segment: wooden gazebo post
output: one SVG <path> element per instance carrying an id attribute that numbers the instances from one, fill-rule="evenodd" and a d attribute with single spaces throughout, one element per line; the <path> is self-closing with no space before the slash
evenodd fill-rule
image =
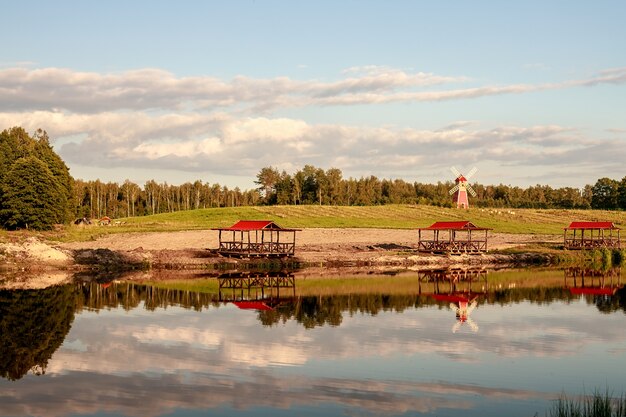
<path id="1" fill-rule="evenodd" d="M 485 231 L 485 251 L 489 250 L 488 249 L 488 234 L 486 229 Z"/>

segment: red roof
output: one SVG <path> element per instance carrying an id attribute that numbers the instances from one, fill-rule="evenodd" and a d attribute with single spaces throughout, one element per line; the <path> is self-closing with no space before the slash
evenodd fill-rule
<path id="1" fill-rule="evenodd" d="M 424 228 L 420 228 L 420 230 L 491 230 L 488 228 L 484 228 L 475 226 L 474 224 L 469 221 L 446 221 L 442 222 L 434 222 L 431 226 Z"/>
<path id="2" fill-rule="evenodd" d="M 232 226 L 227 229 L 234 230 L 251 230 L 272 229 L 280 229 L 280 226 L 276 225 L 273 221 L 267 220 L 240 220 Z"/>
<path id="3" fill-rule="evenodd" d="M 226 228 L 216 228 L 212 230 L 242 231 L 263 230 L 282 230 L 289 231 L 300 230 L 298 229 L 292 229 L 282 228 L 272 221 L 268 220 L 241 220 L 231 226 Z"/>
<path id="4" fill-rule="evenodd" d="M 233 302 L 238 308 L 247 310 L 250 309 L 264 311 L 269 311 L 274 309 L 261 301 L 236 301 L 238 302 Z"/>
<path id="5" fill-rule="evenodd" d="M 566 229 L 619 229 L 611 222 L 572 222 Z"/>
<path id="6" fill-rule="evenodd" d="M 614 295 L 619 288 L 615 287 L 598 288 L 590 287 L 571 287 L 570 292 L 574 295 Z"/>
<path id="7" fill-rule="evenodd" d="M 468 296 L 462 295 L 448 294 L 450 295 L 442 294 L 428 294 L 432 297 L 438 301 L 450 302 L 455 303 L 464 302 L 468 303 L 472 301 L 478 297 L 476 296 L 475 296 L 470 299 Z"/>

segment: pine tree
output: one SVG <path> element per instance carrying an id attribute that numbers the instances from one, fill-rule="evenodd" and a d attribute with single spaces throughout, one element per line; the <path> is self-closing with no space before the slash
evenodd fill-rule
<path id="1" fill-rule="evenodd" d="M 0 221 L 5 228 L 9 229 L 30 228 L 38 230 L 47 230 L 52 228 L 54 224 L 63 223 L 66 218 L 68 201 L 65 190 L 44 162 L 34 157 L 26 157 L 18 160 L 13 164 L 0 183 L 0 191 L 3 197 L 2 206 L 0 210 Z"/>
<path id="2" fill-rule="evenodd" d="M 14 127 L 0 132 L 0 226 L 10 229 L 23 228 L 48 229 L 57 223 L 66 223 L 70 217 L 73 192 L 73 180 L 66 165 L 51 147 L 47 133 L 39 128 L 32 139 L 22 127 Z"/>
<path id="3" fill-rule="evenodd" d="M 68 167 L 58 154 L 55 153 L 49 141 L 49 138 L 45 130 L 38 129 L 34 135 L 36 140 L 33 150 L 33 155 L 45 163 L 60 183 L 67 191 L 67 199 L 71 198 L 73 191 L 73 178 L 70 176 Z"/>

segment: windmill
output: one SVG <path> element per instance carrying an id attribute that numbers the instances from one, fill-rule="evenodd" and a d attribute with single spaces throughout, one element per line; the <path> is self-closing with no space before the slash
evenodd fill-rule
<path id="1" fill-rule="evenodd" d="M 462 175 L 455 167 L 450 167 L 452 173 L 456 176 L 455 181 L 455 186 L 449 190 L 449 194 L 453 196 L 453 202 L 457 208 L 469 208 L 469 203 L 467 194 L 468 192 L 474 197 L 476 197 L 476 193 L 467 181 L 479 170 L 475 167 L 471 169 L 467 176 Z"/>

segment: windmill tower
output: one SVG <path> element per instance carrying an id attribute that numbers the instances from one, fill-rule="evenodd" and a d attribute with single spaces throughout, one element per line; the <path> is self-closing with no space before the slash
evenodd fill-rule
<path id="1" fill-rule="evenodd" d="M 453 202 L 457 208 L 469 208 L 468 192 L 474 197 L 476 197 L 476 193 L 467 181 L 479 170 L 475 167 L 469 172 L 467 176 L 462 175 L 455 167 L 450 167 L 452 173 L 456 176 L 455 181 L 455 186 L 449 190 L 449 194 L 453 196 Z"/>

